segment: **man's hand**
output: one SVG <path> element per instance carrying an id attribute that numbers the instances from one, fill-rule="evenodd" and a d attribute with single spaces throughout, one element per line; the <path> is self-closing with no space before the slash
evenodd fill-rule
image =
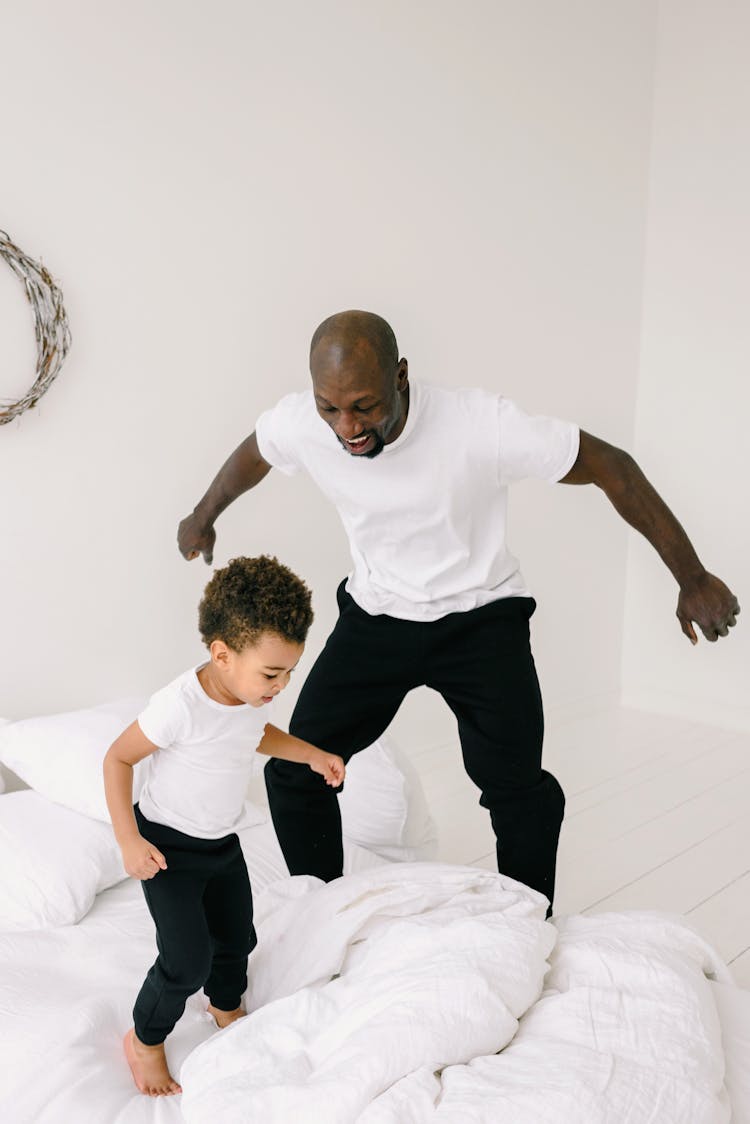
<path id="1" fill-rule="evenodd" d="M 729 628 L 734 627 L 740 607 L 736 597 L 721 580 L 705 570 L 699 577 L 681 586 L 676 614 L 683 632 L 694 645 L 699 641 L 692 623 L 697 624 L 707 641 L 714 642 L 720 637 L 727 637 Z"/>
<path id="2" fill-rule="evenodd" d="M 595 484 L 602 489 L 620 515 L 652 544 L 679 584 L 680 590 L 676 614 L 683 632 L 694 645 L 698 640 L 692 621 L 696 623 L 707 640 L 712 642 L 727 635 L 740 611 L 737 599 L 724 583 L 703 568 L 694 549 L 683 528 L 658 494 L 630 455 L 592 435 L 581 430 L 578 456 L 574 465 L 561 482 L 572 484 Z"/>
<path id="3" fill-rule="evenodd" d="M 260 454 L 254 431 L 235 450 L 221 468 L 206 492 L 191 514 L 181 521 L 178 528 L 178 548 L 185 559 L 192 560 L 201 553 L 207 565 L 212 564 L 215 539 L 214 523 L 221 513 L 239 496 L 259 483 L 271 471 L 271 466 Z"/>
<path id="4" fill-rule="evenodd" d="M 128 875 L 140 880 L 149 880 L 160 871 L 168 867 L 164 856 L 155 846 L 139 835 L 122 846 L 123 862 Z"/>
<path id="5" fill-rule="evenodd" d="M 310 768 L 324 777 L 326 783 L 334 787 L 338 787 L 343 783 L 345 775 L 345 763 L 341 757 L 320 750 L 311 756 L 309 763 Z"/>
<path id="6" fill-rule="evenodd" d="M 213 525 L 193 512 L 181 521 L 178 528 L 178 547 L 182 555 L 188 560 L 193 560 L 201 553 L 207 565 L 212 564 L 216 535 Z"/>

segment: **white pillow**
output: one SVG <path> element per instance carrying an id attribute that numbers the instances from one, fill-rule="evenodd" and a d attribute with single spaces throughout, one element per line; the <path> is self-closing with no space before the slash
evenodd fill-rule
<path id="1" fill-rule="evenodd" d="M 104 794 L 102 763 L 109 746 L 145 707 L 146 699 L 128 698 L 87 709 L 13 722 L 0 728 L 0 762 L 18 775 L 30 788 L 67 808 L 106 822 L 110 822 Z M 147 763 L 141 761 L 134 770 L 134 800 L 138 798 Z"/>
<path id="2" fill-rule="evenodd" d="M 418 773 L 407 757 L 389 736 L 383 736 L 372 745 L 353 756 L 348 763 L 344 788 L 339 798 L 344 838 L 384 858 L 396 861 L 429 861 L 435 858 L 437 851 L 437 835 L 435 825 L 428 808 Z"/>
<path id="3" fill-rule="evenodd" d="M 253 894 L 258 894 L 272 883 L 289 879 L 289 873 L 271 821 L 258 826 L 241 828 L 237 832 L 247 867 Z M 355 873 L 383 866 L 383 860 L 374 854 L 345 839 L 344 844 L 344 874 Z"/>
<path id="4" fill-rule="evenodd" d="M 35 792 L 26 790 L 6 794 L 0 805 L 0 932 L 41 929 L 76 923 L 89 911 L 97 893 L 127 877 L 111 825 L 101 823 L 49 801 Z"/>
<path id="5" fill-rule="evenodd" d="M 103 759 L 110 745 L 145 707 L 147 699 L 130 698 L 107 703 L 90 709 L 19 721 L 0 728 L 0 762 L 15 772 L 31 789 L 66 808 L 109 824 L 111 820 L 105 799 L 103 777 Z M 251 827 L 267 822 L 268 813 L 250 801 L 246 801 L 240 827 Z M 138 800 L 148 766 L 148 758 L 134 766 L 133 799 Z"/>

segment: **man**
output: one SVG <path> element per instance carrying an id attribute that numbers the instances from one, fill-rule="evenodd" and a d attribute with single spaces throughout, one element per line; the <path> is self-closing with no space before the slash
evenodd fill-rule
<path id="1" fill-rule="evenodd" d="M 564 796 L 556 779 L 541 767 L 543 724 L 541 697 L 529 643 L 528 621 L 536 606 L 505 543 L 507 484 L 523 476 L 600 486 L 621 516 L 650 540 L 680 585 L 677 613 L 684 634 L 696 644 L 695 622 L 710 642 L 728 634 L 740 609 L 734 594 L 702 566 L 686 534 L 628 454 L 562 420 L 528 417 L 513 402 L 481 390 L 449 390 L 412 382 L 390 326 L 372 312 L 348 311 L 329 317 L 315 330 L 310 349 L 311 391 L 288 395 L 258 420 L 256 430 L 231 455 L 191 515 L 180 523 L 177 542 L 184 557 L 212 560 L 215 518 L 238 496 L 261 481 L 273 466 L 291 475 L 304 468 L 337 507 L 349 539 L 355 568 L 338 590 L 339 620 L 301 690 L 289 732 L 346 759 L 372 743 L 390 723 L 407 691 L 424 683 L 438 691 L 456 715 L 466 771 L 480 789 L 497 838 L 498 869 L 552 898 Z M 342 873 L 341 823 L 335 794 L 305 767 L 271 760 L 265 774 L 272 817 L 289 870 L 331 880 Z"/>

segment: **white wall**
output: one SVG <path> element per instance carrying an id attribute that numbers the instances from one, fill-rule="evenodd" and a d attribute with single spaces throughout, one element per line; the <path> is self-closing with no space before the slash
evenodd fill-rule
<path id="1" fill-rule="evenodd" d="M 637 456 L 687 530 L 704 564 L 729 584 L 746 608 L 734 633 L 712 645 L 701 639 L 695 649 L 684 639 L 675 620 L 677 586 L 645 542 L 632 535 L 628 567 L 622 697 L 631 704 L 750 729 L 750 592 L 747 585 L 750 572 L 750 443 L 747 429 L 750 410 L 750 318 L 747 307 L 750 290 L 750 72 L 747 64 L 750 35 L 750 7 L 727 0 L 661 0 L 644 303 L 643 344 L 637 415 Z"/>
<path id="2" fill-rule="evenodd" d="M 391 320 L 414 375 L 450 384 L 480 384 L 514 396 L 529 410 L 567 416 L 616 443 L 631 444 L 637 367 L 655 21 L 651 0 L 519 4 L 494 0 L 371 3 L 138 0 L 125 5 L 31 0 L 4 5 L 3 110 L 3 207 L 0 223 L 29 254 L 41 256 L 63 286 L 74 345 L 62 374 L 38 408 L 0 431 L 0 587 L 3 591 L 0 714 L 18 717 L 153 689 L 200 656 L 194 612 L 208 574 L 202 563 L 184 564 L 174 548 L 176 525 L 260 412 L 284 392 L 306 386 L 308 337 L 322 317 L 346 306 L 374 309 Z M 626 531 L 594 490 L 522 484 L 511 512 L 511 541 L 539 598 L 534 647 L 550 707 L 619 689 Z M 317 613 L 307 666 L 334 620 L 334 586 L 348 568 L 347 548 L 336 518 L 307 482 L 273 476 L 220 519 L 217 565 L 238 553 L 274 552 L 312 582 Z M 10 275 L 2 281 L 1 394 L 10 397 L 30 383 L 33 355 L 26 312 Z"/>

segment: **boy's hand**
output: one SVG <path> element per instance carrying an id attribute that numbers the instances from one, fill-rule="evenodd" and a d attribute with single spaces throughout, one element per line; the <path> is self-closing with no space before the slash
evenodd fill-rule
<path id="1" fill-rule="evenodd" d="M 345 775 L 345 763 L 341 757 L 320 750 L 315 753 L 309 762 L 310 768 L 324 777 L 326 783 L 334 787 L 338 787 L 343 783 Z"/>
<path id="2" fill-rule="evenodd" d="M 150 880 L 159 870 L 167 869 L 167 864 L 163 855 L 156 847 L 141 836 L 138 836 L 121 848 L 124 865 L 129 876 L 142 880 Z"/>

